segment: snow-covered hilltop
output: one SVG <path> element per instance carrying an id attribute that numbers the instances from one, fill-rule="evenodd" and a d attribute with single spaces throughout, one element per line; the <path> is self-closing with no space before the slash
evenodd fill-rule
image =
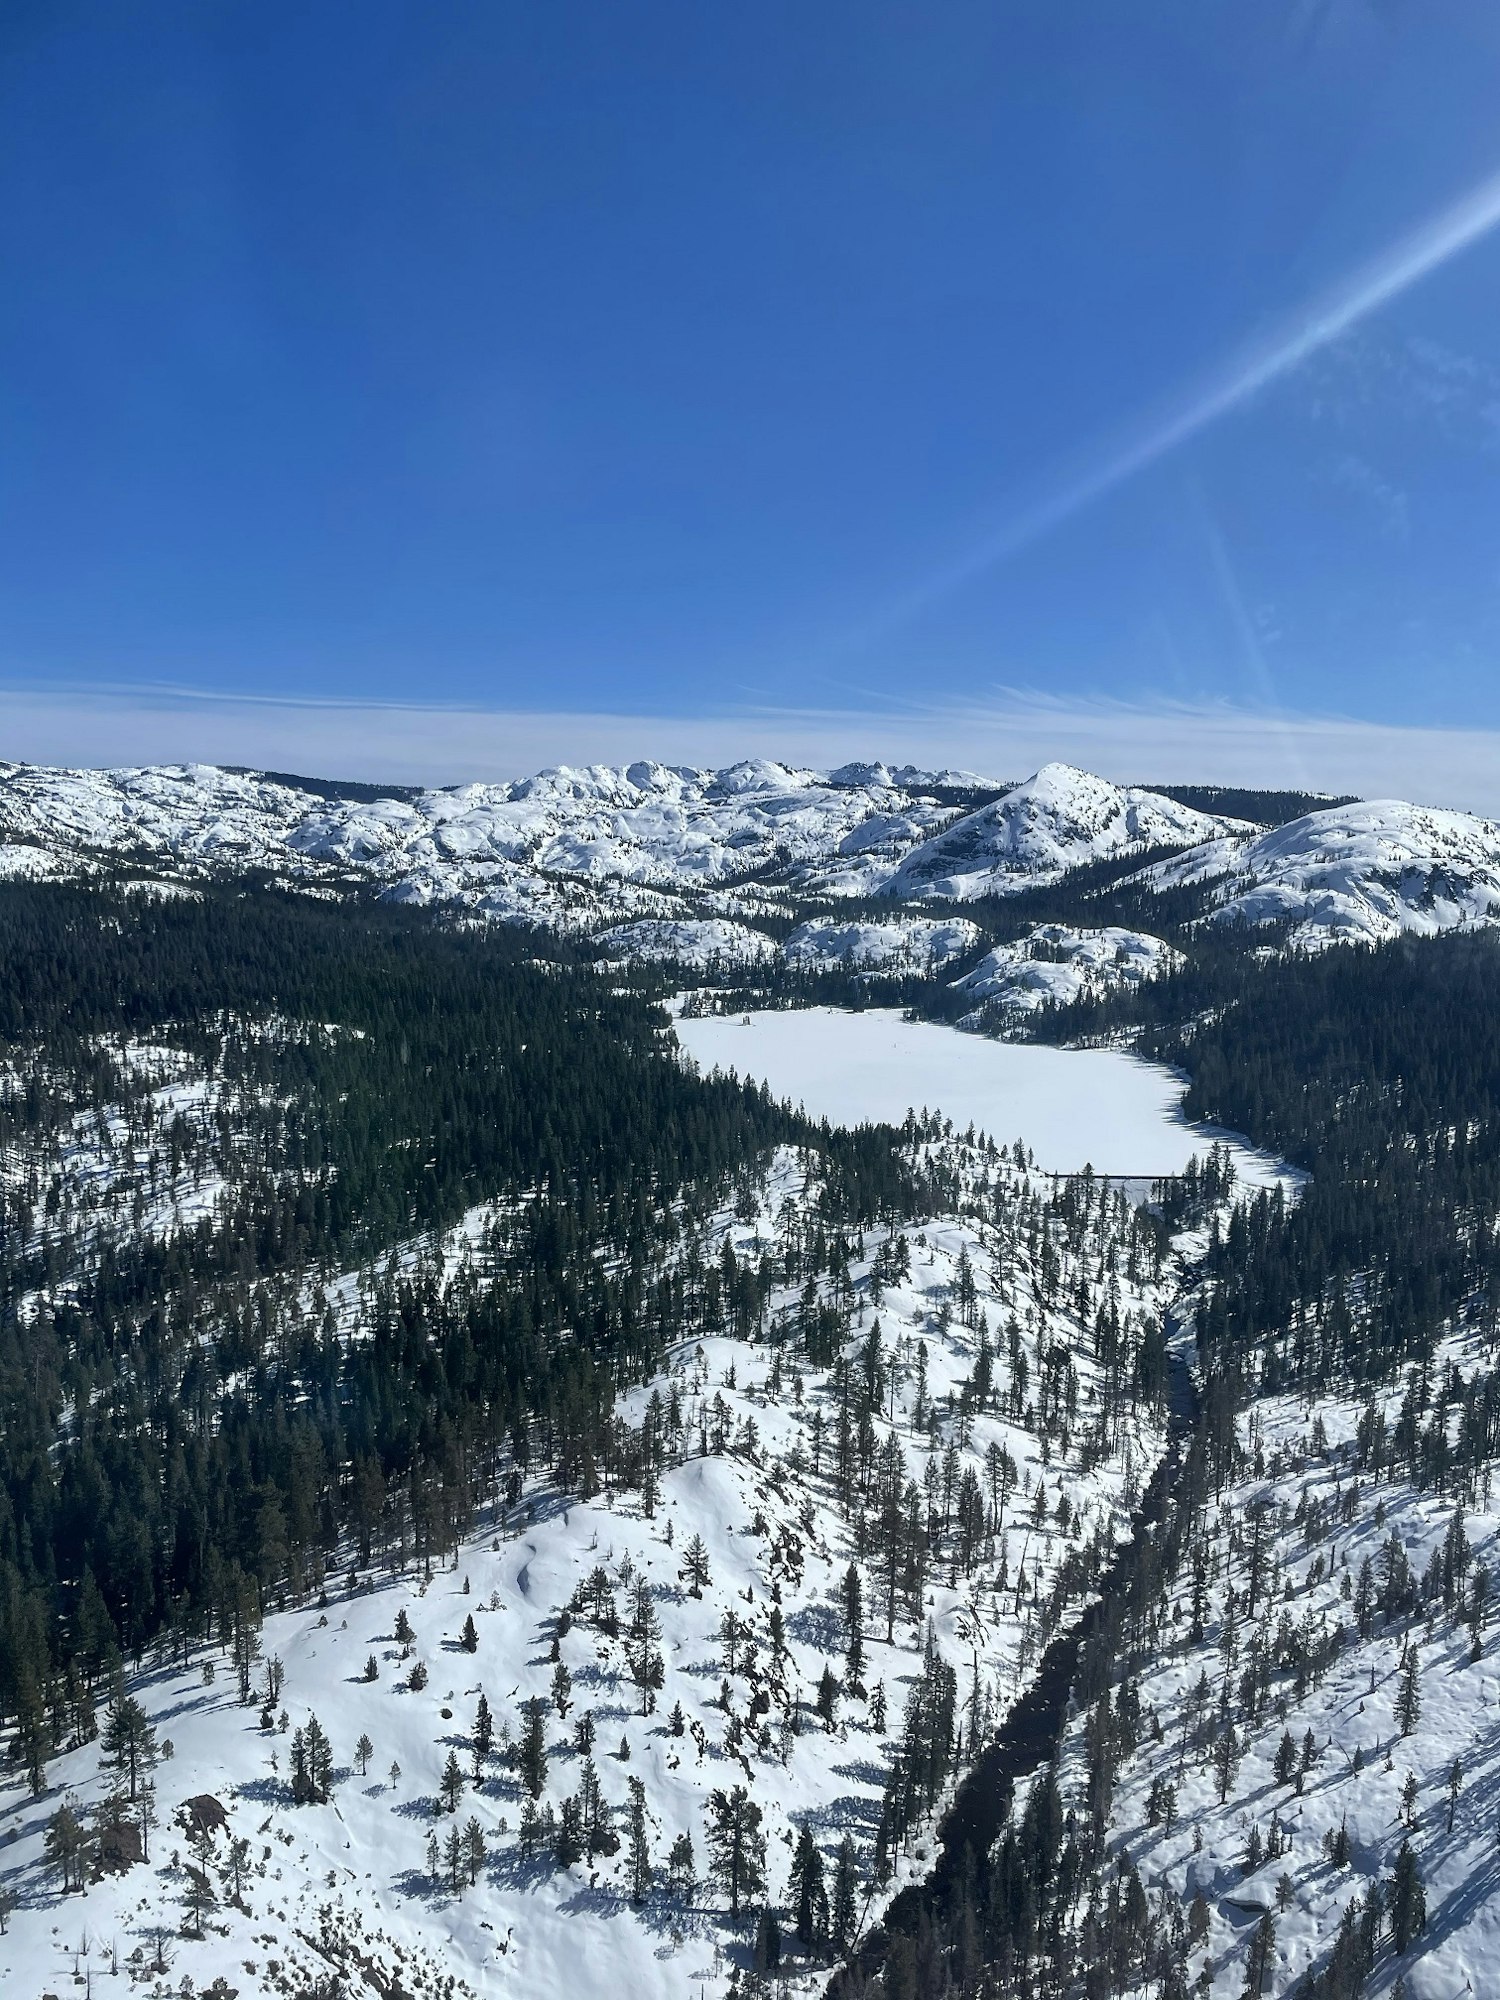
<path id="1" fill-rule="evenodd" d="M 877 923 L 816 917 L 797 927 L 786 940 L 782 952 L 787 963 L 811 971 L 847 964 L 859 970 L 934 969 L 975 949 L 984 934 L 966 919 L 934 920 L 911 917 L 897 917 Z"/>
<path id="2" fill-rule="evenodd" d="M 1020 940 L 993 948 L 971 971 L 952 983 L 978 1000 L 992 1002 L 999 1013 L 1021 1015 L 1132 986 L 1170 971 L 1182 962 L 1182 954 L 1160 938 L 1114 926 L 1084 931 L 1060 924 L 1039 925 Z"/>
<path id="3" fill-rule="evenodd" d="M 1364 802 L 1313 813 L 1253 839 L 1214 839 L 1150 871 L 1158 888 L 1222 877 L 1213 914 L 1217 921 L 1248 924 L 1291 923 L 1296 942 L 1379 941 L 1404 933 L 1428 935 L 1500 917 L 1500 826 L 1474 815 L 1386 800 Z"/>
<path id="4" fill-rule="evenodd" d="M 1057 880 L 1069 869 L 1153 846 L 1188 846 L 1226 835 L 1249 834 L 1255 830 L 1246 823 L 1200 813 L 1161 794 L 1116 784 L 1064 764 L 1052 763 L 996 801 L 967 816 L 909 852 L 884 886 L 887 894 L 968 900 L 1019 886 Z"/>

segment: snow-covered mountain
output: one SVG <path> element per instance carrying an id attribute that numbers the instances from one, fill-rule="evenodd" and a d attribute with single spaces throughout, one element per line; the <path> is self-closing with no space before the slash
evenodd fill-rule
<path id="1" fill-rule="evenodd" d="M 1376 939 L 1491 922 L 1500 914 L 1500 826 L 1474 815 L 1383 800 L 1330 808 L 1268 831 L 1055 762 L 975 811 L 963 812 L 952 796 L 992 788 L 974 773 L 866 763 L 822 773 L 762 759 L 711 770 L 654 763 L 553 769 L 513 782 L 423 791 L 327 786 L 205 765 L 80 770 L 0 764 L 0 878 L 136 869 L 181 880 L 259 870 L 293 883 L 367 885 L 400 902 L 459 905 L 491 919 L 599 934 L 620 955 L 770 958 L 755 918 L 794 897 L 961 901 L 1057 882 L 1075 868 L 1170 845 L 1183 851 L 1133 878 L 1150 890 L 1209 884 L 1216 922 L 1288 922 L 1299 942 Z M 857 937 L 821 920 L 793 936 L 790 962 L 906 964 L 953 955 L 946 945 L 880 939 L 866 920 Z M 670 928 L 703 920 L 737 927 L 720 938 Z M 655 933 L 622 928 L 641 921 L 668 925 Z"/>
<path id="2" fill-rule="evenodd" d="M 1500 919 L 1500 824 L 1470 814 L 1386 800 L 1363 802 L 1314 813 L 1254 838 L 1218 838 L 1149 870 L 1151 884 L 1160 888 L 1223 877 L 1212 913 L 1215 921 L 1253 925 L 1289 921 L 1297 943 L 1375 942 L 1405 933 L 1425 935 Z"/>
<path id="3" fill-rule="evenodd" d="M 1256 831 L 1246 823 L 1200 813 L 1156 792 L 1116 784 L 1065 764 L 1052 763 L 993 802 L 911 849 L 883 885 L 886 894 L 910 897 L 929 896 L 965 900 L 1058 879 L 1070 869 L 1155 845 L 1191 846 L 1225 836 L 1247 836 Z"/>
<path id="4" fill-rule="evenodd" d="M 376 796 L 300 788 L 295 782 L 203 765 L 87 771 L 0 765 L 0 833 L 11 870 L 83 866 L 102 858 L 189 872 L 265 869 L 295 878 L 365 878 L 404 902 L 458 902 L 503 920 L 608 929 L 626 918 L 681 915 L 670 899 L 687 893 L 716 898 L 713 914 L 736 918 L 735 885 L 765 880 L 830 895 L 965 896 L 1055 877 L 1073 865 L 1165 841 L 1186 845 L 1251 828 L 1191 811 L 1158 794 L 1114 785 L 1063 765 L 1051 765 L 982 810 L 965 815 L 940 794 L 993 788 L 974 773 L 861 764 L 821 773 L 757 759 L 715 771 L 653 763 L 552 769 L 515 782 Z"/>
<path id="5" fill-rule="evenodd" d="M 328 796 L 261 776 L 201 765 L 81 771 L 12 765 L 0 767 L 0 835 L 14 869 L 87 864 L 102 857 L 198 871 L 264 868 L 297 877 L 338 874 L 369 879 L 406 902 L 459 901 L 500 919 L 580 926 L 672 911 L 665 898 L 772 873 L 784 878 L 849 855 L 860 868 L 889 870 L 900 853 L 955 817 L 955 809 L 921 793 L 962 774 L 902 773 L 912 790 L 897 785 L 881 765 L 862 783 L 759 760 L 712 771 L 650 763 L 549 770 L 523 780 L 377 797 Z"/>
<path id="6" fill-rule="evenodd" d="M 1000 1013 L 1023 1015 L 1045 1006 L 1069 1003 L 1085 996 L 1098 996 L 1160 976 L 1181 963 L 1182 954 L 1160 938 L 1118 927 L 1082 930 L 1059 924 L 1038 925 L 1022 939 L 995 947 L 969 972 L 952 983 L 978 1000 L 993 1002 Z"/>

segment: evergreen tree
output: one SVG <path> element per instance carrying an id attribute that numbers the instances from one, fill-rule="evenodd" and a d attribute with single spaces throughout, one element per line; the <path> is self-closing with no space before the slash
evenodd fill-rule
<path id="1" fill-rule="evenodd" d="M 1399 1851 L 1389 1889 L 1389 1906 L 1394 1946 L 1398 1954 L 1404 1953 L 1414 1939 L 1425 1930 L 1427 1918 L 1425 1890 L 1418 1865 L 1409 1840 L 1404 1840 Z"/>
<path id="2" fill-rule="evenodd" d="M 539 1697 L 531 1697 L 526 1706 L 524 1724 L 517 1755 L 519 1774 L 524 1788 L 533 1800 L 539 1799 L 547 1783 L 547 1763 L 545 1737 L 545 1708 Z"/>
<path id="3" fill-rule="evenodd" d="M 696 1867 L 691 1835 L 683 1831 L 675 1837 L 668 1859 L 668 1876 L 672 1891 L 687 1904 L 691 1902 L 696 1886 Z"/>
<path id="4" fill-rule="evenodd" d="M 64 1801 L 48 1819 L 44 1839 L 44 1851 L 48 1864 L 59 1876 L 64 1895 L 74 1889 L 83 1890 L 89 1843 L 84 1824 L 68 1802 Z"/>
<path id="5" fill-rule="evenodd" d="M 827 1939 L 829 1916 L 822 1857 L 808 1825 L 804 1823 L 799 1832 L 792 1859 L 789 1895 L 796 1935 L 805 1953 L 821 1951 Z"/>
<path id="6" fill-rule="evenodd" d="M 711 1580 L 708 1552 L 700 1534 L 695 1531 L 684 1548 L 683 1557 L 683 1572 L 689 1584 L 690 1595 L 698 1599 Z"/>
<path id="7" fill-rule="evenodd" d="M 633 1776 L 629 1781 L 627 1877 L 632 1901 L 639 1904 L 645 1901 L 649 1893 L 652 1879 L 652 1868 L 646 1812 L 644 1781 Z"/>
<path id="8" fill-rule="evenodd" d="M 154 1770 L 158 1754 L 155 1729 L 140 1704 L 121 1687 L 112 1695 L 100 1741 L 102 1762 L 126 1788 L 128 1798 L 134 1802 L 141 1786 Z"/>
<path id="9" fill-rule="evenodd" d="M 709 1794 L 706 1834 L 713 1878 L 728 1896 L 731 1916 L 737 1918 L 743 1903 L 765 1892 L 765 1839 L 762 1830 L 763 1813 L 742 1785 L 727 1791 L 719 1787 Z"/>
<path id="10" fill-rule="evenodd" d="M 485 1695 L 482 1690 L 479 1694 L 471 1740 L 473 1763 L 473 1780 L 476 1785 L 482 1783 L 485 1767 L 493 1749 L 495 1731 L 493 1717 Z"/>
<path id="11" fill-rule="evenodd" d="M 1409 1646 L 1398 1687 L 1394 1710 L 1396 1721 L 1402 1737 L 1411 1736 L 1421 1715 L 1421 1697 L 1418 1654 L 1416 1646 Z"/>
<path id="12" fill-rule="evenodd" d="M 851 1692 L 861 1688 L 864 1663 L 862 1582 L 857 1566 L 851 1562 L 842 1578 L 841 1593 L 846 1631 L 845 1681 Z"/>
<path id="13" fill-rule="evenodd" d="M 439 1788 L 444 1810 L 450 1813 L 456 1813 L 464 1788 L 464 1775 L 455 1750 L 450 1749 L 441 1775 Z"/>
<path id="14" fill-rule="evenodd" d="M 857 1904 L 858 1882 L 856 1854 L 852 1837 L 845 1833 L 841 1842 L 836 1862 L 831 1917 L 832 1942 L 840 1953 L 846 1952 L 854 1939 L 858 1917 Z"/>
<path id="15" fill-rule="evenodd" d="M 1274 1920 L 1268 1911 L 1263 1913 L 1252 1936 L 1248 1957 L 1242 2000 L 1259 2000 L 1267 1991 L 1274 1964 L 1276 1937 Z"/>
<path id="16" fill-rule="evenodd" d="M 752 1955 L 752 1968 L 757 1975 L 763 1977 L 779 1968 L 781 1961 L 781 1937 L 775 1913 L 768 1905 L 759 1912 Z"/>

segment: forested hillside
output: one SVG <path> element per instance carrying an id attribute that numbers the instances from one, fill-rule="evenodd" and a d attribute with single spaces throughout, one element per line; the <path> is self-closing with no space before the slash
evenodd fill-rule
<path id="1" fill-rule="evenodd" d="M 756 1274 L 668 1272 L 684 1229 L 789 1140 L 814 1147 L 825 1162 L 820 1198 L 830 1227 L 908 1211 L 918 1187 L 884 1142 L 813 1131 L 754 1091 L 686 1074 L 655 1008 L 502 932 L 464 932 L 387 909 L 299 901 L 275 892 L 160 901 L 77 888 L 0 888 L 0 1143 L 3 1147 L 3 1313 L 0 1334 L 0 1713 L 60 1741 L 66 1689 L 98 1677 L 116 1651 L 133 1658 L 162 1627 L 198 1631 L 227 1607 L 313 1576 L 350 1526 L 364 1539 L 389 1494 L 399 1491 L 421 1545 L 444 1551 L 468 1521 L 510 1441 L 538 1422 L 545 1449 L 565 1466 L 599 1450 L 615 1390 L 657 1368 L 667 1344 L 717 1320 Z M 367 1341 L 340 1338 L 327 1290 L 337 1272 L 459 1218 L 481 1201 L 502 1204 L 487 1238 L 486 1282 L 464 1298 L 427 1296 L 390 1269 Z"/>

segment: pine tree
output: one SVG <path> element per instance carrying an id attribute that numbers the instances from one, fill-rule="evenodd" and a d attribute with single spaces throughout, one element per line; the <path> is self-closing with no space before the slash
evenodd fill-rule
<path id="1" fill-rule="evenodd" d="M 696 1886 L 695 1857 L 690 1833 L 682 1832 L 676 1836 L 669 1854 L 668 1865 L 668 1879 L 672 1891 L 686 1903 L 690 1903 Z"/>
<path id="2" fill-rule="evenodd" d="M 310 1714 L 306 1725 L 305 1738 L 310 1802 L 326 1805 L 331 1795 L 333 1767 L 333 1761 L 331 1745 L 316 1716 Z"/>
<path id="3" fill-rule="evenodd" d="M 465 1855 L 470 1885 L 475 1884 L 487 1858 L 487 1851 L 482 1829 L 478 1818 L 471 1816 L 464 1829 Z"/>
<path id="4" fill-rule="evenodd" d="M 84 1825 L 70 1804 L 65 1800 L 48 1819 L 44 1841 L 44 1852 L 48 1863 L 60 1877 L 64 1895 L 75 1888 L 82 1892 L 84 1886 L 84 1874 L 89 1843 Z"/>
<path id="5" fill-rule="evenodd" d="M 683 1571 L 690 1586 L 690 1595 L 698 1599 L 711 1580 L 708 1553 L 700 1533 L 694 1532 L 685 1547 L 683 1554 Z"/>
<path id="6" fill-rule="evenodd" d="M 1239 1765 L 1239 1742 L 1237 1733 L 1232 1723 L 1226 1723 L 1215 1742 L 1213 1761 L 1220 1805 L 1225 1803 Z"/>
<path id="7" fill-rule="evenodd" d="M 1277 1784 L 1290 1785 L 1296 1776 L 1297 1766 L 1297 1746 L 1289 1730 L 1285 1730 L 1279 1740 L 1273 1767 L 1274 1776 Z"/>
<path id="8" fill-rule="evenodd" d="M 715 1789 L 709 1795 L 707 1833 L 713 1878 L 728 1895 L 731 1915 L 738 1918 L 742 1903 L 765 1891 L 765 1839 L 762 1830 L 763 1814 L 742 1785 L 729 1790 Z"/>
<path id="9" fill-rule="evenodd" d="M 789 1895 L 797 1938 L 806 1954 L 821 1951 L 825 1943 L 828 1929 L 828 1908 L 822 1857 L 808 1825 L 804 1823 L 799 1832 L 792 1860 L 789 1887 Z"/>
<path id="10" fill-rule="evenodd" d="M 478 1651 L 478 1633 L 472 1613 L 466 1615 L 461 1633 L 460 1643 L 464 1651 L 472 1654 Z"/>
<path id="11" fill-rule="evenodd" d="M 631 1594 L 631 1607 L 627 1630 L 626 1659 L 630 1678 L 642 1694 L 642 1715 L 649 1715 L 655 1709 L 655 1694 L 663 1682 L 664 1664 L 658 1648 L 661 1631 L 649 1585 L 643 1575 L 635 1579 Z"/>
<path id="12" fill-rule="evenodd" d="M 53 1746 L 43 1703 L 31 1675 L 26 1673 L 21 1682 L 17 1700 L 17 1724 L 13 1747 L 18 1760 L 25 1764 L 29 1790 L 33 1798 L 40 1798 L 46 1791 L 46 1763 Z"/>
<path id="13" fill-rule="evenodd" d="M 644 1781 L 633 1776 L 629 1781 L 627 1877 L 632 1901 L 639 1904 L 646 1900 L 651 1887 L 652 1871 L 646 1810 Z"/>
<path id="14" fill-rule="evenodd" d="M 846 1629 L 846 1661 L 845 1682 L 851 1691 L 858 1691 L 861 1687 L 864 1662 L 862 1584 L 858 1568 L 851 1562 L 842 1578 L 841 1593 Z"/>
<path id="15" fill-rule="evenodd" d="M 482 1783 L 485 1766 L 493 1748 L 495 1731 L 493 1717 L 485 1695 L 481 1690 L 479 1695 L 472 1734 L 473 1780 L 476 1785 Z"/>
<path id="16" fill-rule="evenodd" d="M 852 1837 L 846 1833 L 841 1842 L 836 1863 L 831 1918 L 831 1933 L 834 1944 L 840 1953 L 847 1952 L 854 1939 L 858 1917 L 857 1906 L 858 1879 L 856 1854 Z"/>
<path id="17" fill-rule="evenodd" d="M 1275 1924 L 1270 1912 L 1266 1911 L 1261 1917 L 1252 1938 L 1248 1956 L 1245 1982 L 1242 1992 L 1242 2000 L 1259 2000 L 1266 1993 L 1274 1962 L 1276 1935 Z"/>
<path id="18" fill-rule="evenodd" d="M 201 1938 L 205 1917 L 218 1901 L 213 1879 L 213 1835 L 207 1827 L 201 1827 L 191 1837 L 193 1859 L 186 1868 L 189 1911 L 194 1934 Z"/>
<path id="19" fill-rule="evenodd" d="M 355 1752 L 359 1767 L 359 1772 L 362 1777 L 367 1774 L 369 1762 L 374 1752 L 374 1745 L 367 1733 L 362 1733 L 357 1742 Z"/>
<path id="20" fill-rule="evenodd" d="M 841 1691 L 839 1682 L 830 1665 L 826 1662 L 819 1682 L 815 1706 L 816 1712 L 823 1721 L 827 1729 L 832 1730 L 836 1720 L 836 1705 Z"/>
<path id="21" fill-rule="evenodd" d="M 563 1799 L 557 1820 L 554 1844 L 554 1855 L 559 1867 L 571 1867 L 583 1857 L 584 1846 L 579 1802 L 577 1796 Z"/>
<path id="22" fill-rule="evenodd" d="M 126 1785 L 129 1799 L 135 1801 L 140 1786 L 154 1770 L 158 1754 L 155 1729 L 140 1704 L 122 1688 L 118 1688 L 111 1699 L 100 1741 L 102 1761 Z"/>
<path id="23" fill-rule="evenodd" d="M 1404 1953 L 1413 1940 L 1425 1930 L 1427 1918 L 1425 1891 L 1418 1865 L 1409 1840 L 1404 1840 L 1399 1851 L 1389 1890 L 1389 1905 L 1394 1947 L 1398 1954 Z"/>
<path id="24" fill-rule="evenodd" d="M 519 1774 L 524 1787 L 533 1800 L 539 1799 L 547 1783 L 547 1763 L 545 1737 L 545 1708 L 539 1697 L 532 1697 L 527 1703 L 523 1731 L 517 1753 Z"/>
<path id="25" fill-rule="evenodd" d="M 599 1852 L 612 1853 L 617 1849 L 618 1841 L 612 1830 L 610 1810 L 605 1801 L 593 1759 L 588 1755 L 581 1766 L 576 1801 L 580 1834 L 585 1849 L 591 1861 Z"/>
<path id="26" fill-rule="evenodd" d="M 1418 1649 L 1414 1646 L 1409 1646 L 1397 1693 L 1394 1714 L 1402 1737 L 1409 1737 L 1415 1728 L 1421 1714 L 1421 1698 Z"/>
<path id="27" fill-rule="evenodd" d="M 444 1808 L 448 1813 L 455 1813 L 462 1797 L 464 1786 L 464 1776 L 455 1750 L 450 1750 L 441 1775 L 439 1790 Z"/>
<path id="28" fill-rule="evenodd" d="M 560 1719 L 566 1717 L 571 1703 L 572 1679 L 570 1671 L 565 1662 L 559 1659 L 554 1668 L 551 1684 L 551 1695 Z"/>
<path id="29" fill-rule="evenodd" d="M 775 1913 L 768 1905 L 759 1911 L 752 1955 L 752 1970 L 762 1978 L 778 1969 L 781 1961 L 781 1937 Z"/>

